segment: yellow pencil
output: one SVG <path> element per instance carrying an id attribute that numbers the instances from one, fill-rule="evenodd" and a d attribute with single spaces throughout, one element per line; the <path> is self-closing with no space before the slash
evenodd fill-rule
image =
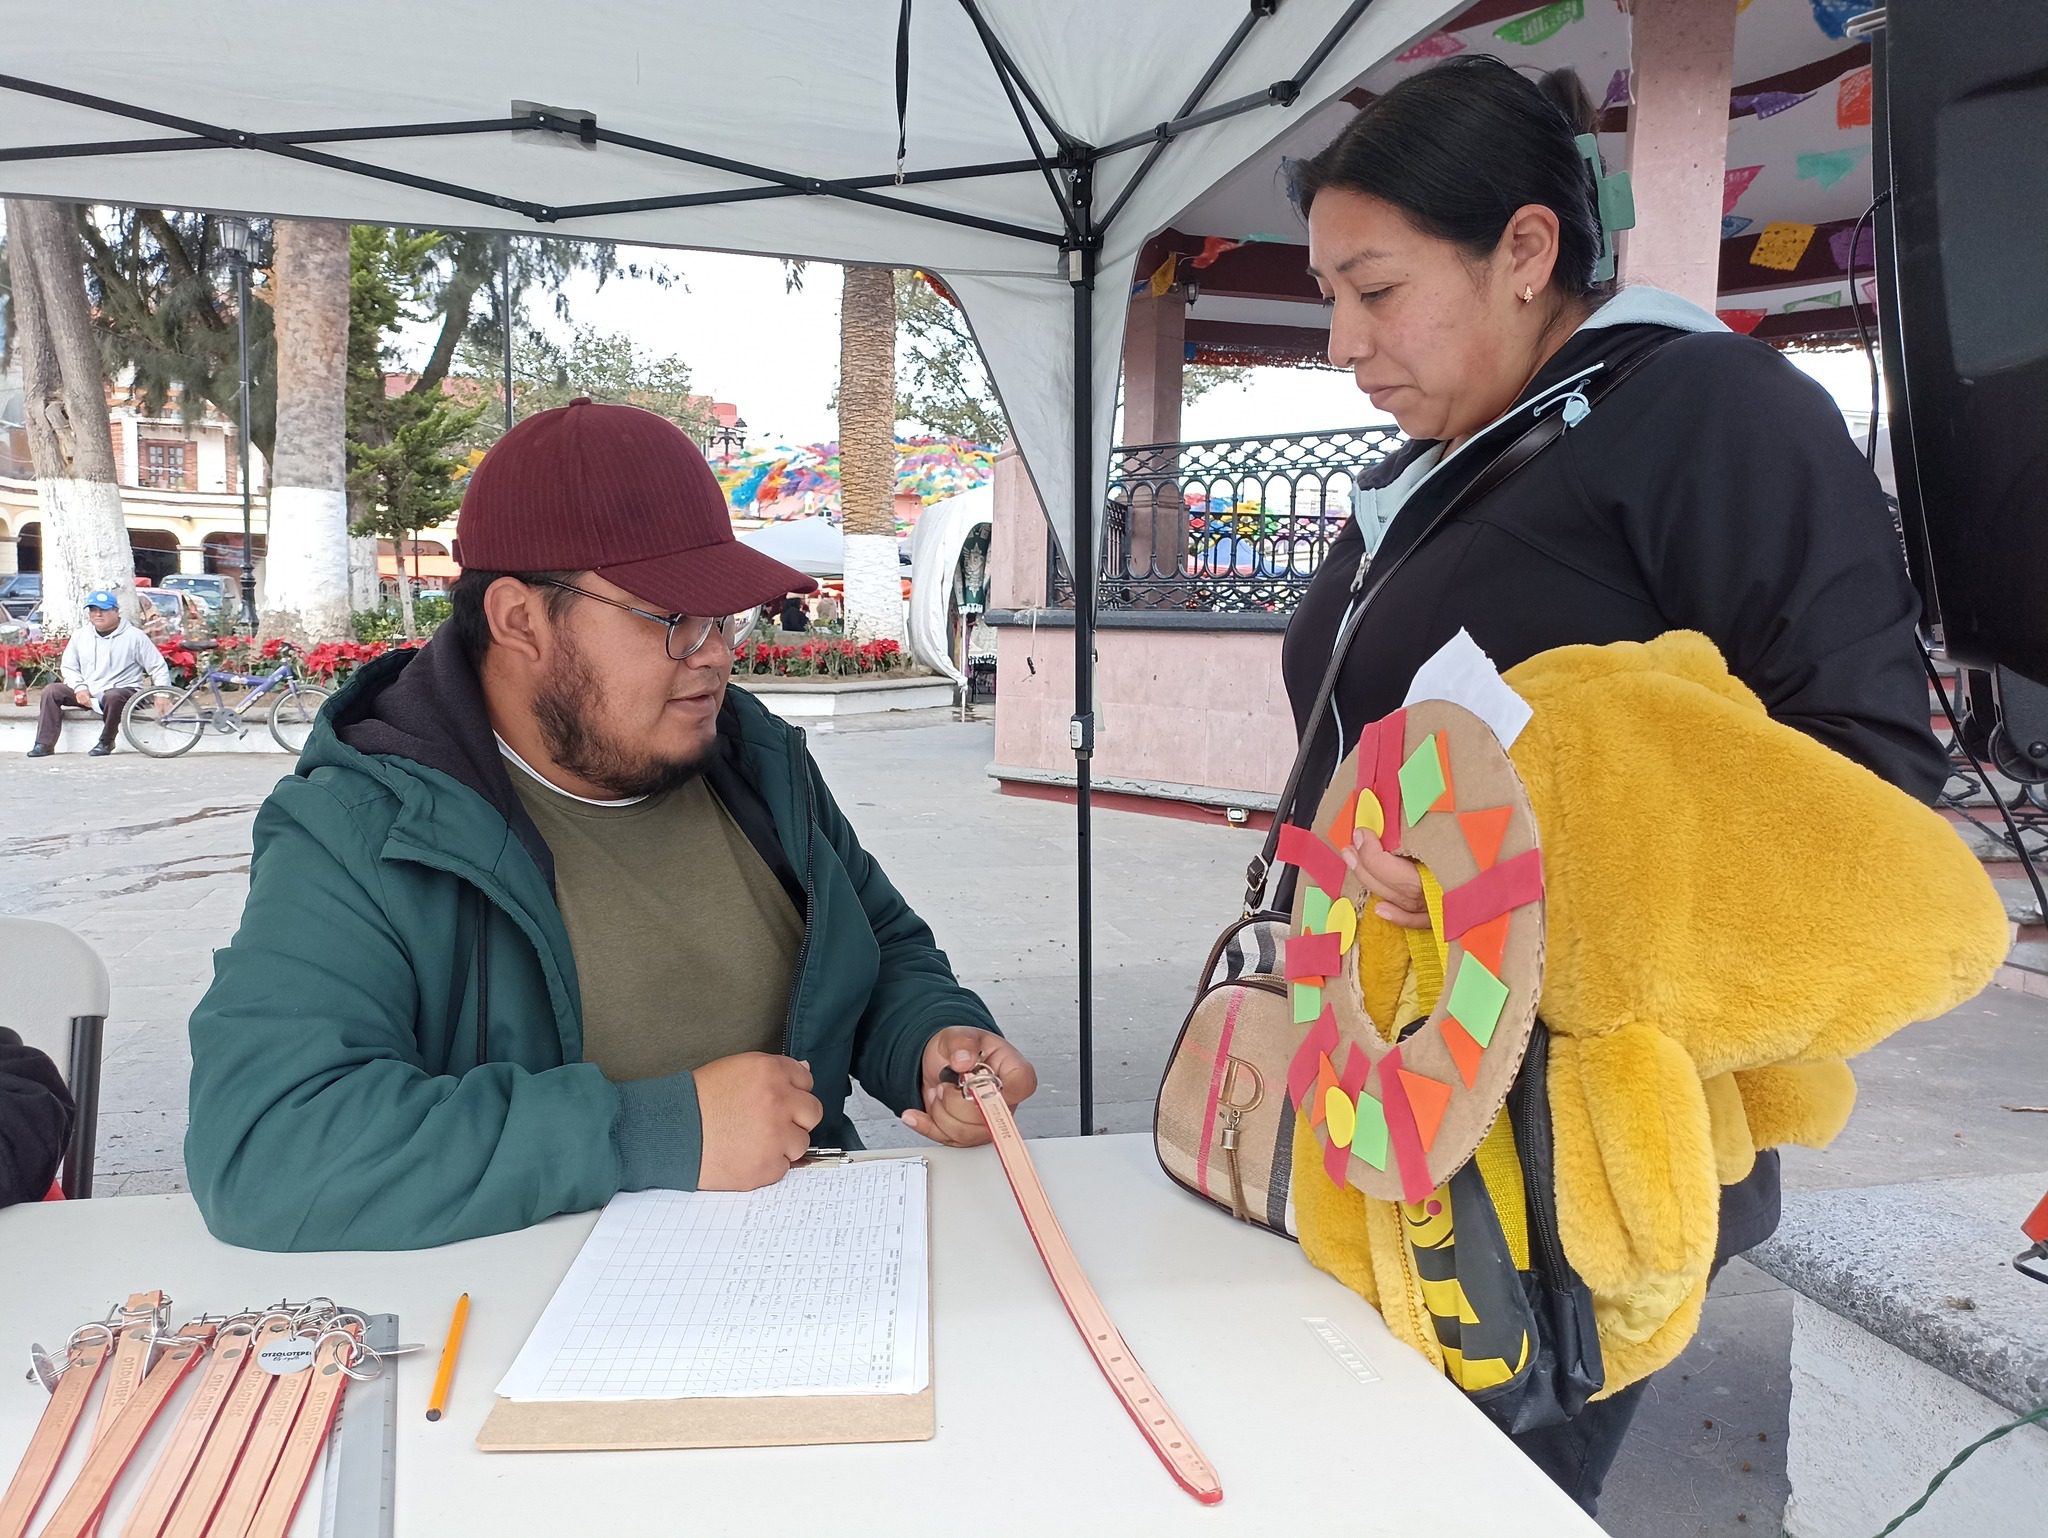
<path id="1" fill-rule="evenodd" d="M 428 1421 L 435 1422 L 442 1418 L 470 1308 L 470 1296 L 466 1291 L 458 1299 L 441 1356 L 426 1415 Z"/>

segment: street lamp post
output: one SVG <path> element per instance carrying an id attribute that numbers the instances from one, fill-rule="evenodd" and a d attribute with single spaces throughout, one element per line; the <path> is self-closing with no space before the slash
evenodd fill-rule
<path id="1" fill-rule="evenodd" d="M 722 458 L 729 461 L 735 452 L 744 447 L 747 425 L 742 418 L 736 417 L 732 424 L 720 427 L 712 438 Z"/>
<path id="2" fill-rule="evenodd" d="M 235 269 L 237 284 L 237 326 L 239 365 L 238 412 L 239 472 L 242 504 L 241 589 L 241 620 L 244 631 L 253 635 L 256 627 L 252 547 L 252 509 L 250 435 L 251 394 L 248 339 L 249 271 L 254 248 L 250 221 L 237 215 L 216 219 L 215 228 L 220 247 Z"/>

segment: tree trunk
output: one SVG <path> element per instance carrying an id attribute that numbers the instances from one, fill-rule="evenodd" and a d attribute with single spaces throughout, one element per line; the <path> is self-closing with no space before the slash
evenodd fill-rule
<path id="1" fill-rule="evenodd" d="M 378 567 L 379 543 L 376 537 L 350 535 L 349 540 L 349 599 L 351 612 L 364 612 L 378 609 L 381 598 Z"/>
<path id="2" fill-rule="evenodd" d="M 130 621 L 138 619 L 133 560 L 117 481 L 101 362 L 84 287 L 84 259 L 73 205 L 9 199 L 6 208 L 17 349 L 22 360 L 25 413 L 42 523 L 43 600 L 46 634 L 67 633 L 82 626 L 84 593 L 101 586 L 115 590 Z"/>
<path id="3" fill-rule="evenodd" d="M 261 629 L 308 645 L 349 637 L 349 533 L 345 474 L 346 360 L 350 289 L 349 233 L 346 224 L 279 219 L 274 227 L 278 398 L 276 444 L 270 488 L 270 526 L 265 559 L 265 593 Z"/>
<path id="4" fill-rule="evenodd" d="M 843 277 L 839 394 L 840 474 L 845 556 L 846 625 L 849 633 L 861 639 L 903 639 L 903 612 L 893 506 L 896 477 L 895 426 L 895 303 L 893 274 L 887 268 L 847 266 Z"/>

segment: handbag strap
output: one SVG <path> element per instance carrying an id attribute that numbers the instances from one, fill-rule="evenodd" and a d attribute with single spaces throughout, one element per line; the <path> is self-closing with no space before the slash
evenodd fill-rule
<path id="1" fill-rule="evenodd" d="M 1282 829 L 1295 800 L 1312 747 L 1362 621 L 1379 593 L 1408 560 L 1450 517 L 1491 494 L 1553 442 L 1571 425 L 1560 405 L 1569 395 L 1538 406 L 1536 419 L 1470 481 L 1438 509 L 1414 539 L 1378 572 L 1351 610 L 1334 643 L 1331 656 L 1302 731 L 1295 756 L 1261 850 L 1248 867 L 1244 915 L 1260 912 Z M 1582 383 L 1576 392 L 1589 407 L 1607 395 L 1663 349 L 1674 338 L 1662 337 Z"/>

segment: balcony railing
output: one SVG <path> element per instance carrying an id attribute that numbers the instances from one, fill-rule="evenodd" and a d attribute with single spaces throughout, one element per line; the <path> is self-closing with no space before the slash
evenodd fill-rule
<path id="1" fill-rule="evenodd" d="M 1395 451 L 1402 439 L 1392 425 L 1326 432 L 1120 447 L 1111 451 L 1097 609 L 1289 613 L 1351 513 L 1359 475 Z M 1055 548 L 1048 578 L 1052 604 L 1073 604 L 1071 575 Z"/>

